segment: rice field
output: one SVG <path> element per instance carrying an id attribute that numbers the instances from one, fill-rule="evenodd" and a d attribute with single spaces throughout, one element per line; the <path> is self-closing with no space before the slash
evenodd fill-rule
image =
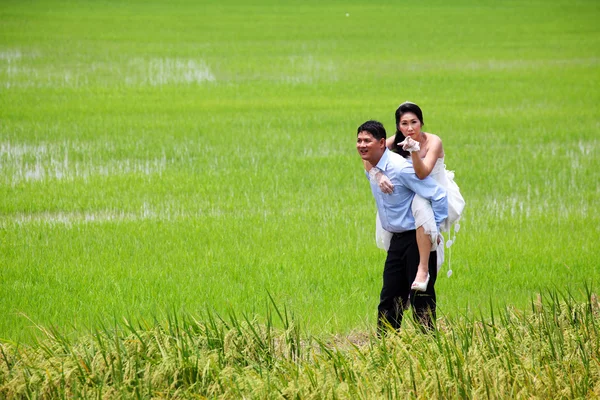
<path id="1" fill-rule="evenodd" d="M 532 301 L 530 312 L 524 313 L 511 307 L 490 310 L 490 317 L 446 319 L 439 322 L 437 331 L 426 334 L 408 320 L 401 331 L 378 338 L 373 331 L 357 333 L 348 336 L 314 337 L 302 330 L 292 314 L 272 303 L 264 321 L 233 313 L 226 317 L 209 312 L 200 319 L 188 314 L 172 314 L 165 321 L 148 323 L 125 319 L 118 324 L 98 326 L 93 332 L 74 341 L 57 330 L 39 327 L 44 336 L 34 348 L 0 344 L 0 394 L 6 398 L 262 398 L 340 398 L 344 399 L 415 398 L 597 398 L 600 393 L 599 338 L 600 304 L 597 296 L 588 291 L 586 301 L 579 303 L 568 293 L 551 292 Z M 284 325 L 280 330 L 273 326 L 276 320 Z"/>
<path id="2" fill-rule="evenodd" d="M 600 221 L 599 92 L 600 74 L 600 9 L 595 1 L 473 1 L 408 3 L 348 1 L 300 2 L 172 1 L 3 1 L 0 7 L 0 332 L 6 369 L 13 346 L 31 346 L 32 353 L 54 346 L 59 333 L 73 347 L 94 341 L 92 331 L 116 340 L 127 335 L 102 330 L 126 321 L 139 321 L 135 331 L 144 336 L 175 318 L 186 319 L 186 329 L 200 333 L 208 315 L 245 315 L 258 328 L 287 333 L 286 322 L 272 316 L 272 306 L 291 311 L 304 343 L 358 335 L 370 347 L 385 346 L 372 337 L 385 254 L 374 246 L 375 208 L 355 147 L 356 127 L 369 118 L 380 120 L 392 135 L 396 105 L 407 100 L 417 102 L 424 110 L 425 130 L 443 138 L 447 168 L 454 171 L 468 206 L 451 253 L 451 278 L 446 262 L 436 285 L 440 323 L 474 328 L 489 322 L 493 308 L 528 314 L 541 293 L 570 293 L 566 304 L 591 304 L 600 277 L 598 239 Z M 585 349 L 589 392 L 598 395 L 598 336 L 591 336 L 596 346 Z M 447 391 L 427 385 L 412 396 L 483 397 L 482 386 L 474 392 Z M 47 396 L 90 395 L 99 387 L 117 389 L 106 383 L 93 389 L 48 389 Z M 266 396 L 267 389 L 254 393 L 212 388 L 205 396 Z M 361 397 L 358 385 L 355 392 L 296 392 L 305 397 Z M 418 340 L 409 327 L 392 341 Z M 573 386 L 558 397 L 586 397 Z M 550 377 L 563 367 L 552 363 Z M 510 394 L 505 387 L 491 398 Z M 157 388 L 165 397 L 176 393 Z M 549 302 L 564 308 L 565 300 Z"/>

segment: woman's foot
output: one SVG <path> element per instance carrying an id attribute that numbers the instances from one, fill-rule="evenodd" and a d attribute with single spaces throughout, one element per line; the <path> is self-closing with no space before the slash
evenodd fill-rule
<path id="1" fill-rule="evenodd" d="M 419 280 L 419 273 L 417 273 L 417 276 L 415 280 L 412 284 L 411 286 L 411 290 L 423 292 L 425 292 L 427 289 L 430 278 L 430 276 L 428 272 L 427 275 L 424 281 Z"/>

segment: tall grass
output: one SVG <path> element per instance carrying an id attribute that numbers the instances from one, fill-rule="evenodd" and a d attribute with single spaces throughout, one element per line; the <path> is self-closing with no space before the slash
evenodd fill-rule
<path id="1" fill-rule="evenodd" d="M 600 396 L 600 304 L 597 296 L 588 291 L 586 302 L 577 302 L 570 294 L 552 291 L 531 301 L 531 310 L 518 310 L 510 306 L 491 309 L 479 318 L 440 318 L 437 331 L 425 335 L 409 319 L 401 331 L 378 338 L 374 333 L 320 337 L 307 335 L 289 311 L 271 303 L 263 321 L 232 313 L 225 317 L 209 311 L 200 317 L 172 314 L 165 320 L 148 322 L 127 320 L 95 329 L 92 333 L 73 340 L 56 329 L 40 328 L 46 336 L 33 346 L 3 344 L 0 348 L 0 393 L 3 398 L 232 398 L 493 398 L 592 398 Z M 281 329 L 274 327 L 274 319 L 283 324 Z"/>

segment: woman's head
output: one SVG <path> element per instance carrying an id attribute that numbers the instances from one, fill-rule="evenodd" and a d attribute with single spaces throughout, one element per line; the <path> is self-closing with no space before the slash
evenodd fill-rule
<path id="1" fill-rule="evenodd" d="M 401 104 L 398 108 L 395 113 L 396 128 L 398 129 L 400 122 L 402 116 L 407 113 L 413 113 L 419 120 L 422 127 L 424 124 L 423 119 L 423 115 L 422 111 L 418 105 L 414 103 L 408 101 Z"/>
<path id="2" fill-rule="evenodd" d="M 410 102 L 403 102 L 397 109 L 395 113 L 396 129 L 396 135 L 392 149 L 405 157 L 410 153 L 404 151 L 398 144 L 404 140 L 407 136 L 411 136 L 413 139 L 417 140 L 420 135 L 422 126 L 424 125 L 422 111 L 417 104 Z"/>
<path id="3" fill-rule="evenodd" d="M 404 114 L 411 112 L 417 116 L 421 122 L 421 126 L 425 125 L 425 122 L 423 122 L 423 112 L 419 106 L 409 101 L 406 101 L 400 105 L 396 111 L 396 129 L 398 129 L 398 125 L 400 124 L 400 120 Z"/>

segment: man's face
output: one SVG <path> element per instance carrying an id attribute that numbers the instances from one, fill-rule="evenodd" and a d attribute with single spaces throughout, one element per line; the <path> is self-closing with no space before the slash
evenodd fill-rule
<path id="1" fill-rule="evenodd" d="M 383 154 L 385 150 L 385 139 L 376 140 L 370 132 L 366 131 L 361 131 L 357 136 L 357 142 L 356 146 L 359 154 L 363 160 L 368 161 L 373 165 L 377 163 Z"/>

